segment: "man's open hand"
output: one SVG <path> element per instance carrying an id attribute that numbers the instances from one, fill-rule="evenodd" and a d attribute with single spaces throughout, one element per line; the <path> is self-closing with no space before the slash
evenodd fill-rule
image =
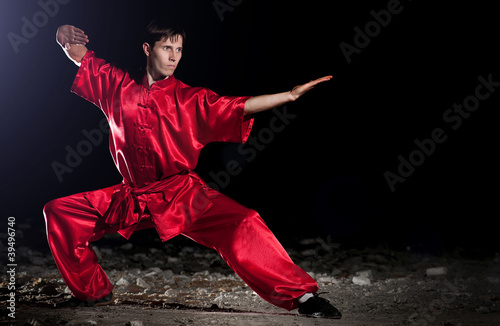
<path id="1" fill-rule="evenodd" d="M 290 92 L 291 96 L 292 94 L 293 100 L 299 99 L 298 98 L 303 95 L 310 90 L 319 83 L 324 82 L 329 80 L 333 77 L 330 75 L 331 76 L 327 76 L 314 80 L 313 80 L 305 84 L 294 87 Z"/>
<path id="2" fill-rule="evenodd" d="M 76 44 L 77 45 L 86 45 L 89 41 L 88 36 L 84 32 L 84 31 L 80 29 L 70 25 L 63 25 L 58 28 L 56 35 L 56 40 L 58 44 L 66 50 L 70 49 L 72 45 Z"/>

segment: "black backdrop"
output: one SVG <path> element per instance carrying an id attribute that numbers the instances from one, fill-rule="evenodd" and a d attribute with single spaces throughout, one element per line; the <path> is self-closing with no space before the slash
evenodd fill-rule
<path id="1" fill-rule="evenodd" d="M 289 90 L 295 85 L 329 74 L 334 76 L 333 80 L 319 86 L 298 101 L 276 111 L 258 114 L 252 136 L 255 142 L 239 148 L 237 144 L 211 144 L 204 149 L 197 170 L 204 178 L 241 203 L 259 211 L 274 232 L 284 241 L 298 237 L 332 236 L 335 241 L 353 241 L 368 245 L 383 242 L 403 247 L 410 246 L 438 252 L 442 248 L 475 248 L 497 250 L 498 184 L 498 113 L 500 72 L 497 65 L 499 24 L 492 4 L 477 2 L 439 4 L 431 1 L 308 1 L 304 2 L 249 0 L 125 1 L 42 0 L 40 1 L 0 1 L 1 57 L 1 185 L 2 216 L 16 216 L 17 225 L 28 235 L 18 242 L 44 245 L 42 207 L 51 199 L 83 191 L 106 187 L 121 181 L 109 154 L 106 140 L 84 149 L 85 131 L 98 130 L 103 116 L 98 109 L 68 91 L 78 68 L 67 60 L 54 39 L 58 25 L 71 24 L 82 28 L 91 38 L 88 47 L 107 60 L 126 65 L 144 63 L 138 38 L 141 30 L 150 18 L 161 13 L 185 27 L 188 35 L 183 58 L 175 76 L 189 85 L 208 87 L 223 95 L 256 95 Z M 64 164 L 69 147 L 77 151 L 79 145 L 84 154 L 78 164 L 58 179 L 52 165 L 56 162 Z M 238 162 L 237 173 L 228 174 L 226 163 L 233 160 Z M 275 117 L 283 119 L 281 127 L 272 129 L 270 123 Z M 481 78 L 491 85 L 477 90 Z M 451 111 L 464 103 L 471 110 Z M 388 171 L 393 184 L 393 189 L 387 180 Z"/>

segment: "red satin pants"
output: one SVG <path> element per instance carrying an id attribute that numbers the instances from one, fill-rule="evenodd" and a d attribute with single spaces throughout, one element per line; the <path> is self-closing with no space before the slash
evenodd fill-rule
<path id="1" fill-rule="evenodd" d="M 214 205 L 195 222 L 181 233 L 200 244 L 216 250 L 233 270 L 259 295 L 267 301 L 279 307 L 290 310 L 298 307 L 297 298 L 308 292 L 315 293 L 318 289 L 316 282 L 304 271 L 294 264 L 284 249 L 256 212 L 243 206 L 214 190 L 210 190 L 209 195 Z M 44 208 L 48 242 L 57 266 L 64 280 L 74 296 L 82 300 L 97 300 L 107 295 L 113 288 L 104 271 L 98 263 L 97 258 L 89 243 L 97 240 L 111 231 L 102 227 L 99 214 L 80 193 L 51 201 Z M 140 222 L 138 229 L 155 227 L 149 217 L 145 217 Z"/>

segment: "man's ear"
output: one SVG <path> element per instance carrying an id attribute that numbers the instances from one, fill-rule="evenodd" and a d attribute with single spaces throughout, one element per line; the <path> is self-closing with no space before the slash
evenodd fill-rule
<path id="1" fill-rule="evenodd" d="M 146 42 L 144 43 L 143 44 L 143 50 L 147 57 L 148 55 L 148 58 L 151 53 L 151 49 L 152 50 L 150 45 Z"/>

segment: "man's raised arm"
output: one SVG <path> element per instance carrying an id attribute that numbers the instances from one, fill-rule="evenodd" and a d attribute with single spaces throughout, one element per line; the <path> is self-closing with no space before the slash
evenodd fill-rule
<path id="1" fill-rule="evenodd" d="M 56 39 L 57 43 L 61 46 L 68 57 L 71 60 L 78 66 L 80 66 L 82 60 L 86 53 L 88 49 L 85 45 L 89 42 L 88 36 L 80 29 L 70 25 L 63 25 L 58 28 L 56 35 Z"/>

